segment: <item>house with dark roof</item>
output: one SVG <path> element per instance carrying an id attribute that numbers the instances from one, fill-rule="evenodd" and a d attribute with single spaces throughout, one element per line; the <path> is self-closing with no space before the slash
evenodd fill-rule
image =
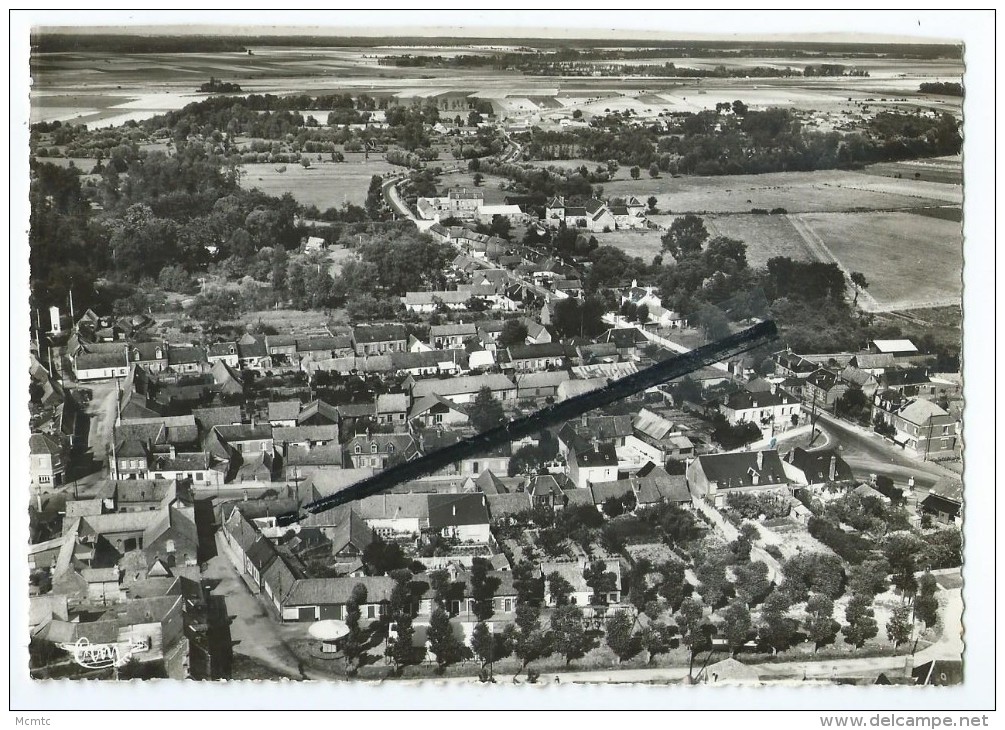
<path id="1" fill-rule="evenodd" d="M 576 443 L 568 452 L 567 459 L 570 477 L 578 488 L 585 489 L 591 484 L 614 481 L 618 478 L 618 459 L 615 447 L 612 443 L 595 443 L 587 442 L 583 444 Z"/>
<path id="2" fill-rule="evenodd" d="M 503 369 L 512 369 L 519 373 L 540 371 L 552 368 L 561 368 L 565 363 L 566 354 L 564 346 L 559 343 L 550 342 L 538 344 L 517 345 L 506 348 L 509 358 L 508 362 L 502 364 Z"/>
<path id="3" fill-rule="evenodd" d="M 776 353 L 772 356 L 776 364 L 776 371 L 782 375 L 801 378 L 805 378 L 818 369 L 817 365 L 788 349 Z"/>
<path id="4" fill-rule="evenodd" d="M 246 369 L 264 371 L 272 367 L 272 363 L 264 337 L 257 337 L 247 332 L 237 342 L 240 367 Z"/>
<path id="5" fill-rule="evenodd" d="M 466 339 L 477 336 L 477 326 L 473 323 L 450 323 L 430 326 L 429 345 L 435 349 L 447 350 L 462 347 Z"/>
<path id="6" fill-rule="evenodd" d="M 819 368 L 805 378 L 802 393 L 802 399 L 807 408 L 815 408 L 832 412 L 836 401 L 848 390 L 849 385 L 840 379 L 837 373 L 827 368 Z"/>
<path id="7" fill-rule="evenodd" d="M 778 491 L 791 492 L 796 484 L 776 450 L 756 451 L 701 455 L 689 464 L 686 471 L 687 486 L 692 494 L 704 498 L 719 508 L 724 504 L 726 495 L 732 491 Z"/>
<path id="8" fill-rule="evenodd" d="M 719 404 L 719 410 L 731 425 L 735 426 L 741 423 L 753 423 L 768 434 L 781 431 L 793 425 L 793 418 L 798 419 L 801 411 L 801 406 L 797 398 L 780 387 L 764 392 L 751 392 L 744 388 L 726 396 Z"/>
<path id="9" fill-rule="evenodd" d="M 490 522 L 485 495 L 479 494 L 428 494 L 428 528 L 444 537 L 460 540 L 464 543 L 487 543 L 492 539 L 489 527 Z"/>
<path id="10" fill-rule="evenodd" d="M 176 373 L 196 373 L 203 372 L 207 367 L 208 361 L 206 352 L 203 348 L 192 345 L 169 345 L 167 356 L 167 369 Z"/>
<path id="11" fill-rule="evenodd" d="M 366 589 L 367 597 L 366 602 L 360 605 L 361 618 L 368 622 L 376 620 L 385 614 L 396 581 L 386 576 L 372 576 L 325 578 L 297 578 L 290 575 L 284 575 L 276 568 L 266 579 L 275 583 L 275 588 L 270 587 L 276 596 L 281 620 L 307 622 L 333 619 L 344 620 L 346 616 L 346 606 L 356 585 L 361 585 Z"/>
<path id="12" fill-rule="evenodd" d="M 346 335 L 333 335 L 329 336 L 317 336 L 296 339 L 296 348 L 298 356 L 302 358 L 308 357 L 315 360 L 322 360 L 348 356 L 353 354 L 354 350 L 351 338 Z"/>
<path id="13" fill-rule="evenodd" d="M 141 366 L 150 372 L 159 372 L 168 367 L 168 344 L 161 342 L 135 342 L 130 345 L 128 355 L 130 363 Z"/>
<path id="14" fill-rule="evenodd" d="M 240 358 L 238 352 L 238 345 L 235 341 L 211 343 L 207 348 L 207 360 L 210 365 L 214 365 L 218 362 L 222 362 L 231 367 L 236 368 L 240 366 Z"/>
<path id="15" fill-rule="evenodd" d="M 964 493 L 962 480 L 945 478 L 936 484 L 919 506 L 922 513 L 929 516 L 939 523 L 956 525 L 958 527 L 962 525 Z"/>
<path id="16" fill-rule="evenodd" d="M 370 433 L 356 435 L 345 444 L 344 450 L 343 463 L 354 468 L 386 469 L 390 461 L 395 463 L 412 460 L 418 453 L 413 437 L 406 433 Z"/>
<path id="17" fill-rule="evenodd" d="M 265 342 L 267 351 L 274 367 L 286 367 L 299 365 L 299 360 L 297 354 L 297 339 L 292 335 L 276 334 L 278 335 L 265 335 Z"/>
<path id="18" fill-rule="evenodd" d="M 786 455 L 785 460 L 794 469 L 789 472 L 796 482 L 810 486 L 817 486 L 835 482 L 849 482 L 854 481 L 854 475 L 851 468 L 834 449 L 820 449 L 808 451 L 800 447 L 795 447 Z"/>
<path id="19" fill-rule="evenodd" d="M 300 528 L 317 528 L 331 542 L 331 556 L 344 559 L 359 558 L 365 549 L 374 539 L 373 531 L 353 507 L 343 505 L 330 510 L 310 514 L 300 522 Z"/>
<path id="20" fill-rule="evenodd" d="M 616 346 L 619 356 L 623 359 L 631 359 L 635 357 L 639 348 L 644 347 L 648 341 L 642 331 L 637 327 L 629 327 L 625 328 L 612 328 L 603 333 L 595 340 L 599 343 L 612 343 Z"/>
<path id="21" fill-rule="evenodd" d="M 116 344 L 116 350 L 109 352 L 82 352 L 71 357 L 72 367 L 75 379 L 80 382 L 102 380 L 114 378 L 125 378 L 128 374 L 130 366 L 127 358 L 128 354 L 125 345 Z"/>
<path id="22" fill-rule="evenodd" d="M 359 325 L 352 328 L 351 333 L 351 339 L 356 356 L 381 355 L 396 352 L 406 352 L 408 334 L 404 326 L 399 324 L 377 324 L 373 325 Z"/>

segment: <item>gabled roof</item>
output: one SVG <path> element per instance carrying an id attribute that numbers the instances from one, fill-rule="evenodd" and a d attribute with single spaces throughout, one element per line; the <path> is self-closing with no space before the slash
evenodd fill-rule
<path id="1" fill-rule="evenodd" d="M 437 406 L 462 414 L 466 416 L 466 412 L 458 405 L 438 394 L 433 393 L 419 398 L 413 403 L 412 408 L 409 414 L 409 418 L 415 418 L 422 415 Z"/>
<path id="2" fill-rule="evenodd" d="M 198 424 L 204 429 L 210 429 L 214 426 L 219 425 L 229 425 L 241 422 L 242 418 L 241 410 L 240 406 L 221 406 L 217 407 L 193 409 L 192 414 L 195 418 Z"/>
<path id="3" fill-rule="evenodd" d="M 308 466 L 341 466 L 343 462 L 342 448 L 339 444 L 334 443 L 321 446 L 306 447 L 298 445 L 290 446 L 286 454 L 285 461 L 285 467 Z"/>
<path id="4" fill-rule="evenodd" d="M 275 444 L 302 442 L 337 442 L 339 437 L 339 429 L 337 425 L 318 425 L 314 426 L 276 427 L 272 429 L 272 437 Z"/>
<path id="5" fill-rule="evenodd" d="M 299 400 L 289 400 L 285 401 L 269 401 L 267 411 L 268 411 L 268 421 L 295 421 L 299 415 L 302 405 Z"/>
<path id="6" fill-rule="evenodd" d="M 943 409 L 934 402 L 919 398 L 909 401 L 900 408 L 897 413 L 903 419 L 913 424 L 926 424 L 931 418 L 945 417 L 949 415 L 948 412 Z"/>
<path id="7" fill-rule="evenodd" d="M 828 391 L 836 385 L 838 379 L 836 373 L 824 368 L 819 368 L 808 376 L 806 381 L 823 390 Z"/>
<path id="8" fill-rule="evenodd" d="M 367 343 L 393 341 L 405 341 L 407 338 L 407 331 L 403 325 L 395 324 L 381 324 L 379 325 L 360 325 L 353 327 L 352 332 L 353 340 L 358 343 Z"/>
<path id="9" fill-rule="evenodd" d="M 479 494 L 428 494 L 429 526 L 434 529 L 450 526 L 488 524 L 489 517 L 484 496 Z"/>
<path id="10" fill-rule="evenodd" d="M 58 441 L 50 435 L 43 433 L 32 433 L 29 440 L 30 453 L 33 455 L 47 454 L 52 455 L 60 455 L 62 452 L 62 448 Z"/>
<path id="11" fill-rule="evenodd" d="M 852 358 L 851 362 L 861 369 L 869 369 L 890 368 L 895 367 L 895 360 L 892 353 L 858 353 Z"/>
<path id="12" fill-rule="evenodd" d="M 356 585 L 363 585 L 367 591 L 367 604 L 374 604 L 389 601 L 396 582 L 388 576 L 347 577 L 297 580 L 285 596 L 284 605 L 293 606 L 326 605 L 343 605 L 349 600 Z"/>
<path id="13" fill-rule="evenodd" d="M 538 343 L 526 345 L 515 345 L 508 348 L 512 360 L 516 360 L 555 357 L 565 357 L 565 347 L 560 343 L 552 342 L 550 343 Z"/>
<path id="14" fill-rule="evenodd" d="M 832 449 L 822 449 L 809 451 L 797 446 L 788 456 L 789 462 L 804 473 L 809 484 L 817 484 L 831 480 L 830 475 L 830 468 L 832 459 L 834 460 L 835 474 L 833 481 L 849 481 L 855 478 L 849 465 Z"/>
<path id="15" fill-rule="evenodd" d="M 785 404 L 796 403 L 797 399 L 792 395 L 781 389 L 777 389 L 774 393 L 769 391 L 752 393 L 746 390 L 741 390 L 733 393 L 726 398 L 725 405 L 728 409 L 736 411 L 742 410 L 773 407 Z M 813 375 L 809 380 L 813 381 Z"/>
<path id="16" fill-rule="evenodd" d="M 257 440 L 267 440 L 273 438 L 273 428 L 269 423 L 261 424 L 217 425 L 212 428 L 224 441 L 229 443 L 238 441 Z"/>
<path id="17" fill-rule="evenodd" d="M 634 495 L 634 487 L 632 479 L 625 479 L 599 483 L 590 483 L 589 487 L 593 501 L 595 505 L 601 505 L 609 499 L 613 498 L 622 499 L 630 494 Z"/>
<path id="18" fill-rule="evenodd" d="M 477 326 L 473 323 L 452 323 L 448 324 L 431 326 L 430 331 L 430 340 L 436 337 L 451 336 L 462 336 L 475 335 L 477 332 Z"/>
<path id="19" fill-rule="evenodd" d="M 483 387 L 488 387 L 494 391 L 505 390 L 514 390 L 516 386 L 506 375 L 494 373 L 480 375 L 463 376 L 446 379 L 425 379 L 417 381 L 413 386 L 411 394 L 414 399 L 433 393 L 444 395 L 476 393 Z"/>
<path id="20" fill-rule="evenodd" d="M 168 351 L 168 365 L 175 365 L 205 362 L 207 361 L 206 351 L 203 348 L 195 346 L 177 346 L 171 345 Z"/>
<path id="21" fill-rule="evenodd" d="M 773 484 L 786 484 L 790 481 L 785 475 L 784 468 L 776 450 L 713 454 L 698 456 L 697 461 L 709 482 L 718 482 L 722 487 L 731 488 L 753 486 L 753 475 L 758 474 L 758 486 Z M 760 453 L 762 460 L 762 466 L 758 469 L 757 460 Z"/>
<path id="22" fill-rule="evenodd" d="M 388 394 L 381 394 L 377 396 L 376 405 L 376 413 L 390 413 L 407 411 L 409 401 L 408 396 L 402 393 L 392 393 Z"/>
<path id="23" fill-rule="evenodd" d="M 669 434 L 673 428 L 672 422 L 655 413 L 647 409 L 642 409 L 636 416 L 632 423 L 634 430 L 654 440 L 661 440 Z"/>
<path id="24" fill-rule="evenodd" d="M 317 399 L 303 406 L 297 418 L 298 425 L 307 420 L 316 417 L 322 418 L 336 425 L 339 420 L 339 409 L 323 400 Z"/>

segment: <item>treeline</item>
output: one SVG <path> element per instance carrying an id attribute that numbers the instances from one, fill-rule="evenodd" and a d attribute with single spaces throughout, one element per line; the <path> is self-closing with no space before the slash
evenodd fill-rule
<path id="1" fill-rule="evenodd" d="M 919 91 L 923 93 L 963 97 L 964 93 L 962 84 L 950 82 L 925 82 L 920 84 Z"/>
<path id="2" fill-rule="evenodd" d="M 671 117 L 665 128 L 628 126 L 621 120 L 608 117 L 591 128 L 556 131 L 533 130 L 526 137 L 526 154 L 532 159 L 546 160 L 582 158 L 598 161 L 614 160 L 623 165 L 647 168 L 654 164 L 662 173 L 707 175 L 746 174 L 855 167 L 878 162 L 957 154 L 963 145 L 958 121 L 948 112 L 935 116 L 906 113 L 881 112 L 867 122 L 861 131 L 846 134 L 805 130 L 791 110 L 778 108 L 756 111 L 734 104 L 740 113 L 723 113 L 721 108 Z"/>

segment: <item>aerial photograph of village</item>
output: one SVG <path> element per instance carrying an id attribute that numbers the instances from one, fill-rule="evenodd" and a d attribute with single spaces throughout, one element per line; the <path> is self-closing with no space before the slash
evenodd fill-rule
<path id="1" fill-rule="evenodd" d="M 947 40 L 702 39 L 597 37 L 414 35 L 144 30 L 34 27 L 30 42 L 30 332 L 30 389 L 11 400 L 30 407 L 29 675 L 34 679 L 293 680 L 468 684 L 642 683 L 668 685 L 957 685 L 964 682 L 962 348 L 964 45 Z M 772 335 L 596 407 L 579 407 L 633 377 L 770 327 Z M 508 438 L 473 438 L 570 403 L 575 415 Z M 422 471 L 445 448 L 459 455 Z"/>

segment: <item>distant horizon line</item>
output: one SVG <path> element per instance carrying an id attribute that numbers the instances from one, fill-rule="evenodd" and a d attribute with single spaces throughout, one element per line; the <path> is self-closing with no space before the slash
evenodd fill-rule
<path id="1" fill-rule="evenodd" d="M 282 26 L 272 25 L 250 26 L 225 26 L 198 24 L 165 25 L 111 26 L 38 26 L 31 28 L 31 35 L 150 37 L 225 37 L 233 39 L 271 37 L 288 39 L 297 37 L 366 38 L 449 38 L 455 43 L 460 40 L 505 40 L 513 42 L 541 40 L 558 41 L 650 41 L 664 43 L 679 41 L 773 42 L 784 43 L 815 42 L 827 44 L 960 45 L 961 41 L 948 38 L 851 32 L 722 33 L 646 31 L 612 28 L 576 29 L 485 26 Z"/>

